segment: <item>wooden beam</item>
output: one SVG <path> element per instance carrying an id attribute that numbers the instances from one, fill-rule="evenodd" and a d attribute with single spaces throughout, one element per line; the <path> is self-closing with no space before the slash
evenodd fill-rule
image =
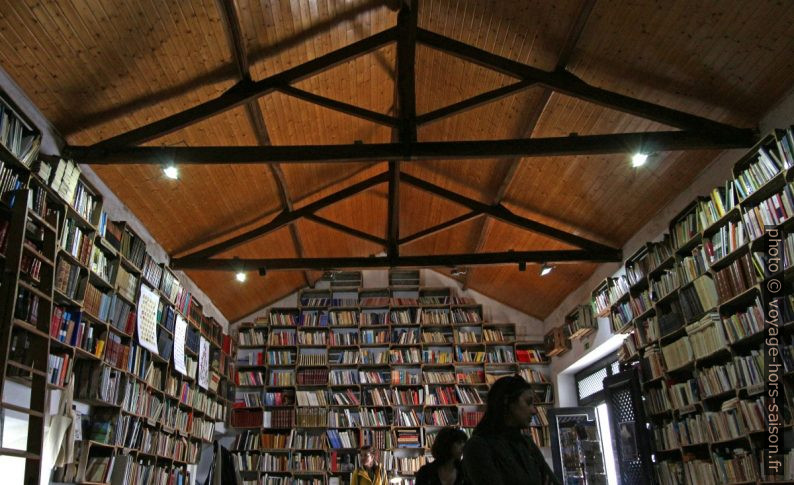
<path id="1" fill-rule="evenodd" d="M 443 267 L 514 264 L 525 262 L 531 263 L 554 262 L 620 262 L 622 256 L 620 251 L 604 253 L 599 251 L 577 250 L 552 250 L 550 251 L 515 251 L 469 254 L 449 254 L 389 257 L 385 256 L 341 258 L 294 258 L 272 259 L 248 259 L 228 258 L 222 259 L 192 258 L 182 258 L 172 261 L 172 268 L 180 270 L 194 269 L 220 271 L 254 271 L 264 267 L 267 271 L 292 270 L 325 270 L 349 268 L 427 267 Z"/>
<path id="2" fill-rule="evenodd" d="M 422 230 L 399 240 L 399 244 L 402 245 L 410 243 L 424 238 L 463 223 L 476 218 L 482 215 L 481 211 L 473 210 L 449 220 Z"/>
<path id="3" fill-rule="evenodd" d="M 406 146 L 417 142 L 416 106 L 415 91 L 415 63 L 416 35 L 418 19 L 419 0 L 403 0 L 397 18 L 397 29 L 395 97 L 394 104 L 397 108 L 398 124 L 396 128 L 392 130 L 392 140 Z M 399 257 L 400 192 L 400 159 L 391 159 L 389 163 L 387 236 L 387 256 L 392 259 Z"/>
<path id="4" fill-rule="evenodd" d="M 388 164 L 389 168 L 388 173 L 388 195 L 387 244 L 387 255 L 394 257 L 399 256 L 399 207 L 400 195 L 399 197 L 400 173 L 399 162 L 391 161 Z"/>
<path id="5" fill-rule="evenodd" d="M 535 82 L 523 80 L 479 94 L 469 98 L 435 110 L 418 116 L 416 121 L 418 125 L 422 125 L 441 120 L 453 115 L 462 113 L 487 103 L 492 102 L 521 91 L 534 85 Z"/>
<path id="6" fill-rule="evenodd" d="M 314 214 L 307 214 L 304 218 L 323 225 L 361 239 L 370 241 L 380 245 L 386 247 L 388 243 L 385 239 L 381 238 L 345 225 Z"/>
<path id="7" fill-rule="evenodd" d="M 523 229 L 542 234 L 571 245 L 592 251 L 600 251 L 606 253 L 613 253 L 619 250 L 566 232 L 526 218 L 516 215 L 501 205 L 488 205 L 435 185 L 407 174 L 402 174 L 403 181 L 420 189 L 482 213 Z"/>
<path id="8" fill-rule="evenodd" d="M 386 182 L 388 174 L 385 172 L 338 191 L 300 208 L 292 211 L 283 211 L 267 223 L 204 249 L 193 252 L 183 257 L 172 260 L 197 259 L 208 258 L 219 253 L 230 250 L 256 238 L 260 237 L 277 230 L 305 216 L 330 205 L 382 183 Z"/>
<path id="9" fill-rule="evenodd" d="M 748 148 L 758 139 L 752 130 L 744 130 L 742 136 L 720 137 L 685 131 L 671 131 L 503 140 L 455 141 L 337 145 L 268 146 L 128 147 L 111 149 L 87 147 L 72 147 L 68 149 L 68 155 L 90 165 L 127 164 L 227 164 L 377 162 L 388 160 L 416 161 L 421 160 L 453 160 L 495 158 L 538 157 L 632 153 L 638 151 L 651 152 L 704 149 Z"/>
<path id="10" fill-rule="evenodd" d="M 397 126 L 398 120 L 391 116 L 373 111 L 353 105 L 335 100 L 299 89 L 292 86 L 282 86 L 276 89 L 278 91 L 296 98 L 304 100 L 317 105 L 331 109 L 356 117 L 369 121 L 392 127 Z"/>
<path id="11" fill-rule="evenodd" d="M 403 5 L 398 13 L 397 22 L 397 59 L 396 80 L 397 94 L 396 105 L 398 109 L 399 125 L 397 135 L 397 140 L 402 143 L 414 143 L 417 139 L 415 80 L 415 55 L 416 47 L 419 0 L 404 0 Z"/>
<path id="12" fill-rule="evenodd" d="M 571 73 L 563 70 L 548 72 L 486 51 L 442 35 L 419 28 L 417 40 L 436 49 L 441 50 L 460 58 L 523 80 L 530 80 L 547 86 L 555 91 L 613 109 L 658 122 L 672 127 L 724 136 L 746 136 L 745 130 L 680 111 L 592 86 Z"/>
<path id="13" fill-rule="evenodd" d="M 94 148 L 128 146 L 142 144 L 236 107 L 252 99 L 256 99 L 276 89 L 317 74 L 346 61 L 362 56 L 396 39 L 396 28 L 390 28 L 379 33 L 259 81 L 241 81 L 218 97 L 152 123 L 115 136 L 93 145 Z"/>

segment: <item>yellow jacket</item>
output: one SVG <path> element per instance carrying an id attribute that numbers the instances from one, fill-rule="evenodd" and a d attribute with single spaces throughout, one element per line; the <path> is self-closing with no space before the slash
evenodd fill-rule
<path id="1" fill-rule="evenodd" d="M 352 473 L 350 485 L 388 485 L 388 478 L 382 466 L 379 465 L 375 468 L 374 479 L 371 479 L 365 469 L 356 468 Z"/>

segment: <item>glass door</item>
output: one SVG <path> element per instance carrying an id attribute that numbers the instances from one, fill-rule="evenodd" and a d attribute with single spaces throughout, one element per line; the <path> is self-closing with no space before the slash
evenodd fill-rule
<path id="1" fill-rule="evenodd" d="M 576 407 L 549 409 L 549 419 L 551 428 L 552 448 L 555 474 L 561 479 L 564 485 L 608 485 L 601 440 L 601 436 L 597 414 L 595 407 Z"/>

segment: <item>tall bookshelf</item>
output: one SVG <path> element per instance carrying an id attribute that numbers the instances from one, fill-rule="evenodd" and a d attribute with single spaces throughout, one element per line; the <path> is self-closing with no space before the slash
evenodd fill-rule
<path id="1" fill-rule="evenodd" d="M 0 270 L 0 402 L 0 459 L 5 467 L 16 461 L 24 468 L 24 481 L 38 482 L 41 471 L 41 458 L 46 407 L 47 363 L 49 348 L 46 328 L 52 307 L 53 266 L 56 237 L 55 228 L 59 215 L 46 209 L 38 191 L 30 190 L 30 165 L 37 158 L 42 136 L 33 124 L 4 93 L 0 91 Z M 26 395 L 14 388 L 14 383 L 29 387 L 33 391 Z"/>
<path id="2" fill-rule="evenodd" d="M 187 466 L 198 461 L 201 447 L 211 443 L 216 422 L 225 422 L 230 405 L 234 346 L 217 322 L 203 315 L 201 307 L 166 265 L 158 265 L 147 252 L 145 242 L 124 222 L 107 220 L 99 194 L 81 174 L 76 162 L 43 156 L 35 164 L 8 161 L 9 152 L 0 142 L 0 157 L 6 174 L 0 200 L 0 262 L 3 267 L 0 345 L 8 350 L 2 353 L 2 398 L 4 444 L 12 442 L 11 432 L 27 439 L 13 448 L 0 448 L 0 455 L 25 461 L 25 483 L 37 483 L 41 472 L 41 448 L 49 398 L 73 385 L 75 401 L 89 410 L 77 424 L 83 438 L 75 443 L 75 463 L 55 470 L 56 481 L 83 483 L 120 483 L 125 476 L 150 480 L 184 480 L 189 478 Z M 137 305 L 143 284 L 158 297 L 157 323 L 158 353 L 142 348 L 136 326 Z M 178 374 L 172 353 L 174 326 L 177 316 L 187 322 L 188 343 L 185 353 L 192 373 Z M 198 387 L 196 370 L 201 337 L 208 342 L 209 364 L 207 389 Z M 12 383 L 24 386 L 29 391 L 8 388 Z M 26 402 L 17 402 L 20 395 L 28 396 Z"/>
<path id="3" fill-rule="evenodd" d="M 663 240 L 647 244 L 628 259 L 624 269 L 629 281 L 629 320 L 613 319 L 612 331 L 629 333 L 618 355 L 624 366 L 639 364 L 654 450 L 656 478 L 662 485 L 692 483 L 775 483 L 794 480 L 792 457 L 788 455 L 785 475 L 765 478 L 760 467 L 765 425 L 763 419 L 763 354 L 764 324 L 761 283 L 766 273 L 764 226 L 777 228 L 784 234 L 792 232 L 794 216 L 794 137 L 791 128 L 770 133 L 735 163 L 732 178 L 703 197 L 698 197 L 673 218 Z M 794 402 L 794 331 L 794 289 L 790 281 L 794 270 L 794 238 L 787 237 L 784 244 L 784 285 L 780 302 L 784 366 L 784 397 L 789 409 Z M 791 434 L 794 423 L 790 412 L 784 414 L 784 433 Z M 611 301 L 611 314 L 622 311 L 621 300 Z M 593 295 L 605 294 L 601 287 Z"/>
<path id="4" fill-rule="evenodd" d="M 334 298 L 334 288 L 301 291 L 297 308 L 272 308 L 266 316 L 240 327 L 237 360 L 238 377 L 232 423 L 239 431 L 233 454 L 246 483 L 348 483 L 361 444 L 371 444 L 382 452 L 381 461 L 405 483 L 412 483 L 414 473 L 427 459 L 435 434 L 446 425 L 459 426 L 470 432 L 482 416 L 488 385 L 503 375 L 523 374 L 546 407 L 555 401 L 542 342 L 517 341 L 514 324 L 485 321 L 482 306 L 468 299 L 454 296 L 450 288 L 429 288 L 418 286 L 418 272 L 415 280 L 390 288 L 356 288 L 356 298 Z M 550 445 L 544 406 L 537 420 L 527 432 L 542 446 Z M 402 272 L 389 281 L 405 283 L 412 276 Z"/>

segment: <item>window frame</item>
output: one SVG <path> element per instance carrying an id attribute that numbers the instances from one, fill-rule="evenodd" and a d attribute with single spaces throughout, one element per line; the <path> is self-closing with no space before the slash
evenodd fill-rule
<path id="1" fill-rule="evenodd" d="M 618 362 L 618 358 L 616 354 L 610 354 L 581 370 L 575 373 L 574 378 L 578 406 L 594 406 L 598 403 L 605 400 L 605 393 L 603 388 L 600 390 L 584 398 L 580 398 L 579 384 L 582 380 L 597 372 L 601 371 L 602 369 L 606 370 L 606 377 L 614 375 L 612 368 L 614 363 Z"/>

